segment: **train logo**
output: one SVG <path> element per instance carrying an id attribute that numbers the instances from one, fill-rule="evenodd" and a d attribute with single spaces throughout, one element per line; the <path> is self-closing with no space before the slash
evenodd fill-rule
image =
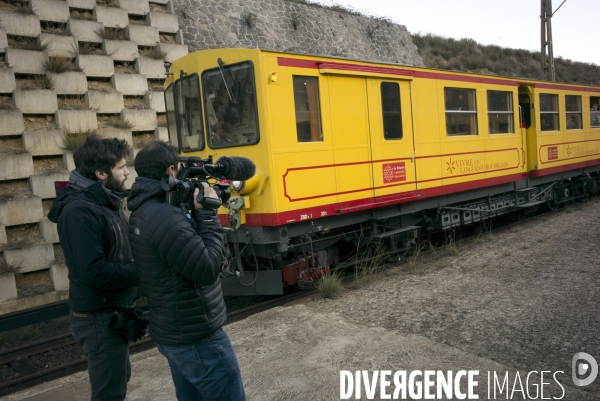
<path id="1" fill-rule="evenodd" d="M 451 175 L 453 172 L 453 170 L 457 168 L 456 165 L 456 161 L 452 161 L 451 157 L 450 160 L 450 161 L 445 163 L 448 165 L 447 169 L 450 173 Z"/>
<path id="2" fill-rule="evenodd" d="M 389 183 L 401 181 L 406 181 L 406 171 L 405 162 L 398 162 L 400 163 L 382 164 L 383 174 L 383 179 L 384 183 Z"/>

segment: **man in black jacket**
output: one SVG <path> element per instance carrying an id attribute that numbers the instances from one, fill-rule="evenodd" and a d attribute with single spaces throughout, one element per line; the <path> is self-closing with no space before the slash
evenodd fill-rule
<path id="1" fill-rule="evenodd" d="M 222 294 L 219 276 L 222 259 L 223 239 L 222 228 L 214 210 L 207 210 L 195 201 L 195 208 L 190 215 L 188 211 L 165 203 L 165 190 L 161 188 L 160 179 L 166 174 L 176 177 L 179 165 L 177 151 L 165 142 L 155 142 L 143 148 L 136 156 L 135 165 L 138 176 L 131 189 L 128 199 L 128 208 L 132 211 L 129 228 L 130 241 L 141 284 L 145 291 L 150 308 L 150 335 L 160 351 L 169 361 L 178 401 L 199 400 L 246 400 L 238 362 L 228 336 L 221 328 L 226 319 L 226 308 Z M 204 196 L 217 198 L 214 190 L 204 182 Z"/>
<path id="2" fill-rule="evenodd" d="M 91 400 L 106 401 L 124 400 L 131 371 L 127 341 L 107 326 L 113 312 L 131 304 L 135 296 L 138 279 L 129 244 L 127 232 L 127 221 L 121 209 L 121 193 L 128 174 L 125 158 L 129 151 L 128 143 L 115 139 L 103 139 L 91 134 L 85 142 L 73 155 L 76 169 L 71 172 L 68 183 L 56 182 L 57 198 L 48 215 L 50 220 L 57 223 L 58 233 L 68 269 L 69 285 L 68 304 L 71 310 L 70 322 L 73 335 L 88 356 L 88 370 L 91 386 Z"/>

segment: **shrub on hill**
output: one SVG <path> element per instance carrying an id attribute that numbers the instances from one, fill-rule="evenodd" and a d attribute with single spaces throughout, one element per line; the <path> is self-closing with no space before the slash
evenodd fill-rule
<path id="1" fill-rule="evenodd" d="M 418 33 L 410 34 L 426 67 L 433 68 L 521 78 L 542 79 L 540 63 L 540 52 L 533 52 L 528 50 L 503 48 L 493 45 L 482 45 L 471 39 L 462 39 L 458 40 L 429 34 L 422 35 Z M 600 85 L 600 66 L 589 63 L 571 61 L 560 57 L 555 57 L 556 82 L 575 83 L 589 85 Z"/>

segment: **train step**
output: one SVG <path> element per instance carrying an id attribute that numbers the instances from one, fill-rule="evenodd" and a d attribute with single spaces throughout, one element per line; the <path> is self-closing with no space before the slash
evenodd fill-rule
<path id="1" fill-rule="evenodd" d="M 404 227 L 397 229 L 393 230 L 382 233 L 377 234 L 372 236 L 372 238 L 384 238 L 392 235 L 401 233 L 413 230 L 417 230 L 420 229 L 420 226 L 406 226 L 408 227 Z"/>
<path id="2" fill-rule="evenodd" d="M 515 191 L 518 192 L 528 192 L 536 188 L 530 187 L 527 188 L 522 188 Z"/>
<path id="3" fill-rule="evenodd" d="M 516 205 L 516 208 L 526 208 L 539 205 L 544 203 L 547 201 L 532 201 L 522 204 Z"/>

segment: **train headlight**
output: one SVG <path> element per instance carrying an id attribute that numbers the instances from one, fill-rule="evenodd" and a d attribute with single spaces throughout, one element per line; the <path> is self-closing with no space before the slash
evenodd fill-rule
<path id="1" fill-rule="evenodd" d="M 240 193 L 245 189 L 245 181 L 232 181 L 232 187 L 235 192 Z"/>
<path id="2" fill-rule="evenodd" d="M 238 194 L 243 195 L 247 195 L 253 192 L 257 188 L 260 181 L 258 174 L 245 181 L 240 181 L 236 180 L 231 182 L 231 186 L 232 190 Z"/>

